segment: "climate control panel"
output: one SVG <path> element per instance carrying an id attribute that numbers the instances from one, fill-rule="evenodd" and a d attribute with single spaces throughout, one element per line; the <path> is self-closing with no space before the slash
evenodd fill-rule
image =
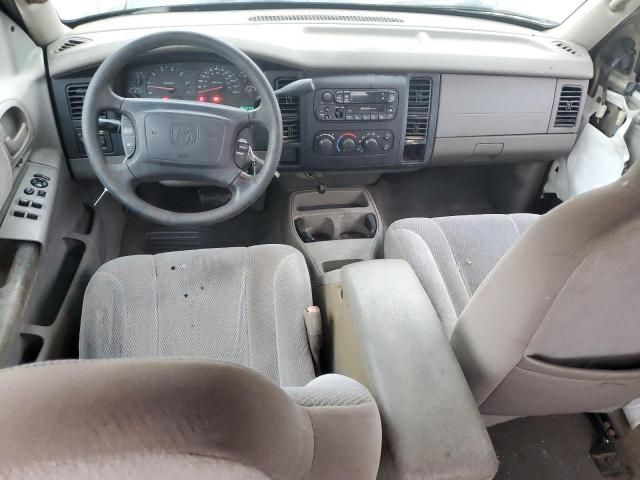
<path id="1" fill-rule="evenodd" d="M 320 155 L 333 156 L 345 156 L 368 155 L 386 154 L 393 148 L 394 136 L 392 130 L 373 130 L 351 131 L 323 131 L 316 133 L 314 141 L 314 151 Z"/>

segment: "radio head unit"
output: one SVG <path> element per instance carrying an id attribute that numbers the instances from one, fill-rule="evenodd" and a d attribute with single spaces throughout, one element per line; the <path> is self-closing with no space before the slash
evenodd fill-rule
<path id="1" fill-rule="evenodd" d="M 393 89 L 322 89 L 317 91 L 314 100 L 314 110 L 316 118 L 321 121 L 346 121 L 350 122 L 365 121 L 389 121 L 394 119 L 398 110 L 398 91 Z"/>

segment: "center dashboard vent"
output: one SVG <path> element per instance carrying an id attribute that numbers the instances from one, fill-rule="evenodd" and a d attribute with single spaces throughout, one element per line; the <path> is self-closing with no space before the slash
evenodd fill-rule
<path id="1" fill-rule="evenodd" d="M 400 18 L 381 16 L 353 15 L 305 14 L 284 14 L 282 15 L 260 15 L 248 17 L 250 22 L 267 23 L 308 23 L 317 22 L 340 23 L 373 23 L 396 24 L 405 22 Z"/>
<path id="2" fill-rule="evenodd" d="M 554 127 L 567 128 L 572 128 L 577 125 L 578 117 L 581 108 L 582 94 L 582 87 L 577 85 L 564 85 L 561 90 L 559 99 L 554 123 Z"/>
<path id="3" fill-rule="evenodd" d="M 84 100 L 89 83 L 80 83 L 78 84 L 69 84 L 66 88 L 67 99 L 72 120 L 81 120 Z"/>
<path id="4" fill-rule="evenodd" d="M 59 45 L 55 51 L 56 53 L 60 53 L 88 42 L 90 41 L 90 39 L 81 37 L 70 37 L 65 39 L 63 43 Z"/>
<path id="5" fill-rule="evenodd" d="M 282 117 L 283 127 L 283 143 L 295 143 L 300 142 L 300 121 L 299 98 L 295 96 L 278 96 L 277 98 Z M 275 84 L 275 90 L 279 89 L 299 79 L 295 77 L 281 77 L 276 79 Z"/>
<path id="6" fill-rule="evenodd" d="M 409 87 L 408 102 L 407 122 L 405 134 L 405 144 L 422 144 L 426 143 L 430 121 L 432 90 L 432 81 L 431 77 L 413 77 L 410 81 Z"/>

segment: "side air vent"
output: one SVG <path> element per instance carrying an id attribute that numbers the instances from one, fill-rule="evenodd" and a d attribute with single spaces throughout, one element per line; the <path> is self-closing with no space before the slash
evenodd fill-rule
<path id="1" fill-rule="evenodd" d="M 80 120 L 82 117 L 82 112 L 85 95 L 88 88 L 88 83 L 83 83 L 79 84 L 71 84 L 67 86 L 66 90 L 70 113 L 73 120 Z"/>
<path id="2" fill-rule="evenodd" d="M 56 53 L 60 53 L 75 47 L 81 45 L 90 41 L 90 39 L 81 37 L 69 37 L 56 49 Z"/>
<path id="3" fill-rule="evenodd" d="M 562 87 L 554 123 L 554 127 L 574 128 L 577 124 L 578 116 L 581 107 L 582 91 L 582 87 L 574 85 L 566 85 Z"/>
<path id="4" fill-rule="evenodd" d="M 415 77 L 410 80 L 408 99 L 408 108 L 405 144 L 415 144 L 426 143 L 430 120 L 431 106 L 432 80 L 430 77 Z"/>
<path id="5" fill-rule="evenodd" d="M 562 41 L 555 41 L 551 43 L 555 44 L 554 45 L 572 55 L 580 56 L 578 55 L 580 55 L 578 51 L 573 47 L 566 43 Z"/>
<path id="6" fill-rule="evenodd" d="M 374 23 L 397 24 L 405 22 L 399 18 L 380 16 L 348 15 L 336 15 L 320 14 L 316 15 L 306 14 L 285 14 L 283 15 L 261 15 L 249 17 L 249 22 L 270 23 L 297 22 L 301 23 L 318 22 L 341 23 Z"/>
<path id="7" fill-rule="evenodd" d="M 294 96 L 278 96 L 277 98 L 282 117 L 283 125 L 283 139 L 284 143 L 295 143 L 300 141 L 300 123 L 299 98 Z M 298 79 L 294 77 L 281 77 L 275 80 L 275 90 L 279 89 Z"/>

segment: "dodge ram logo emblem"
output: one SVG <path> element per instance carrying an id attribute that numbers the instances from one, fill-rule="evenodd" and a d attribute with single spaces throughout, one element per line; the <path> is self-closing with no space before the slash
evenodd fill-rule
<path id="1" fill-rule="evenodd" d="M 171 143 L 182 146 L 185 149 L 190 149 L 196 146 L 199 141 L 199 130 L 197 126 L 191 126 L 184 123 L 176 123 L 171 125 Z"/>

